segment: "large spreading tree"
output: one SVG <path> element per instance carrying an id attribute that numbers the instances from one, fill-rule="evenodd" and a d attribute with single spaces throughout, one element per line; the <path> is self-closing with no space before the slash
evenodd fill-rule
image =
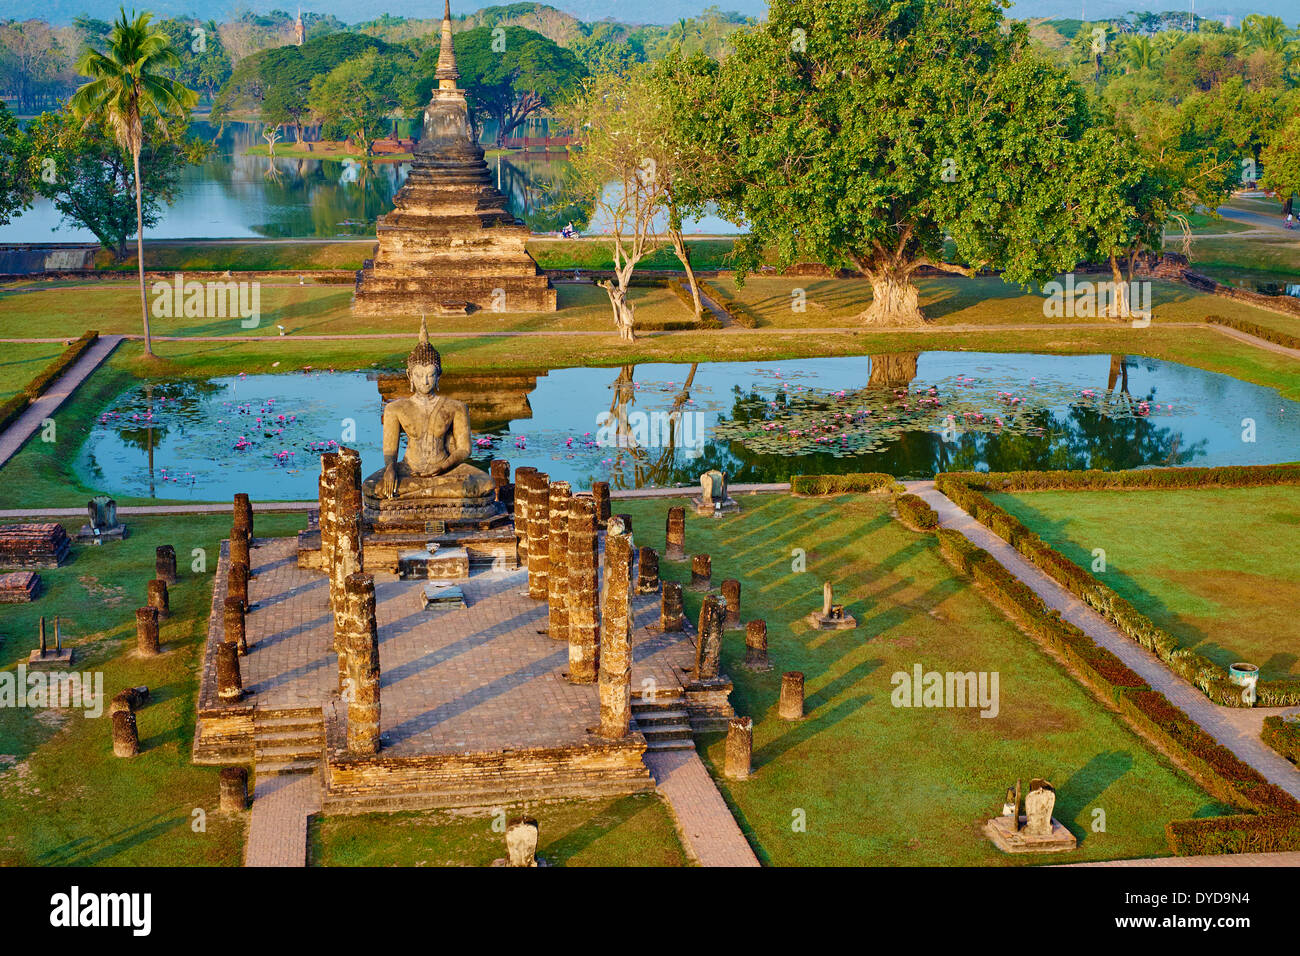
<path id="1" fill-rule="evenodd" d="M 32 198 L 32 178 L 27 168 L 29 151 L 28 139 L 20 129 L 16 119 L 0 101 L 0 225 L 7 224 L 12 216 L 24 209 Z"/>
<path id="2" fill-rule="evenodd" d="M 736 249 L 739 278 L 769 257 L 782 267 L 808 259 L 836 267 L 857 267 L 871 282 L 874 300 L 862 316 L 867 323 L 912 324 L 924 322 L 914 277 L 924 267 L 970 276 L 982 269 L 1000 270 L 1007 280 L 1024 285 L 1038 284 L 1096 254 L 1099 234 L 1089 208 L 1108 173 L 1083 89 L 1033 51 L 1022 27 L 1004 25 L 1000 10 L 985 0 L 773 0 L 766 23 L 733 34 L 736 52 L 717 69 L 700 71 L 692 108 L 678 111 L 692 134 L 725 156 L 730 177 L 716 188 L 721 211 L 750 228 Z"/>

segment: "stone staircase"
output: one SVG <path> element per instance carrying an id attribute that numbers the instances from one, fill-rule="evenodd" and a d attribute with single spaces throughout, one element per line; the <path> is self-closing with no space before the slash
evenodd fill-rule
<path id="1" fill-rule="evenodd" d="M 670 693 L 661 691 L 652 699 L 634 697 L 631 702 L 632 714 L 638 728 L 647 740 L 647 752 L 675 750 L 694 750 L 694 742 L 686 702 L 681 693 Z"/>
<path id="2" fill-rule="evenodd" d="M 537 775 L 520 775 L 511 780 L 509 774 L 494 784 L 479 783 L 456 787 L 426 785 L 390 786 L 366 792 L 326 789 L 323 799 L 323 811 L 332 814 L 353 814 L 410 810 L 489 808 L 521 803 L 542 803 L 616 796 L 653 790 L 654 784 L 648 773 L 642 768 L 638 772 L 575 774 L 557 775 L 553 780 Z"/>
<path id="3" fill-rule="evenodd" d="M 321 767 L 325 737 L 323 715 L 319 708 L 301 708 L 297 709 L 258 710 L 254 717 L 254 770 L 256 777 L 278 774 L 302 774 L 313 773 Z"/>

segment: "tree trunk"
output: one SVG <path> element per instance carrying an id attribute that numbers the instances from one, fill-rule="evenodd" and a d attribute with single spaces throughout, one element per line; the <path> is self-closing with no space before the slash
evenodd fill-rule
<path id="1" fill-rule="evenodd" d="M 918 373 L 919 352 L 878 354 L 869 356 L 869 378 L 868 387 L 899 389 L 909 387 Z"/>
<path id="2" fill-rule="evenodd" d="M 609 280 L 602 280 L 598 284 L 607 291 L 611 304 L 615 325 L 621 340 L 630 342 L 635 341 L 634 322 L 634 304 L 628 300 L 627 290 L 621 283 L 617 285 Z"/>
<path id="3" fill-rule="evenodd" d="M 1113 288 L 1114 293 L 1111 299 L 1109 313 L 1111 317 L 1122 319 L 1130 315 L 1129 291 L 1127 282 L 1125 281 L 1116 256 L 1112 253 L 1110 260 Z"/>
<path id="4" fill-rule="evenodd" d="M 690 259 L 690 251 L 680 231 L 670 228 L 670 234 L 673 244 L 675 253 L 683 265 L 693 300 L 694 316 L 697 322 L 702 319 L 703 308 L 698 283 Z"/>
<path id="5" fill-rule="evenodd" d="M 140 172 L 139 149 L 133 151 L 133 158 L 137 220 L 137 253 L 139 282 L 146 357 L 153 357 L 148 308 L 145 287 L 145 274 L 143 244 L 142 187 Z"/>
<path id="6" fill-rule="evenodd" d="M 859 317 L 867 325 L 912 326 L 924 325 L 927 321 L 919 307 L 919 291 L 912 280 L 910 270 L 891 264 L 877 264 L 862 269 L 872 286 L 872 303 Z"/>

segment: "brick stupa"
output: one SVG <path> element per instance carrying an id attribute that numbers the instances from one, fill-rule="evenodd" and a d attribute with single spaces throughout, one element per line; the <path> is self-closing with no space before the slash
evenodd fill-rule
<path id="1" fill-rule="evenodd" d="M 507 211 L 506 197 L 495 187 L 482 150 L 472 133 L 464 90 L 459 89 L 448 0 L 443 21 L 435 90 L 424 114 L 423 130 L 406 183 L 394 198 L 395 210 L 377 220 L 378 252 L 358 274 L 352 312 L 365 315 L 403 313 L 458 314 L 478 310 L 521 312 L 556 311 L 556 292 L 525 248 L 531 230 Z"/>

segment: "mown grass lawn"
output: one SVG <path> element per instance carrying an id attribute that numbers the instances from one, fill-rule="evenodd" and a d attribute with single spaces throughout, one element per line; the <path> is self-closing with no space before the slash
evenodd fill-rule
<path id="1" fill-rule="evenodd" d="M 410 812 L 314 818 L 309 833 L 309 858 L 313 866 L 489 866 L 506 855 L 504 834 L 499 827 L 502 820 L 525 814 L 539 821 L 538 856 L 549 866 L 631 867 L 646 866 L 668 867 L 689 865 L 667 807 L 655 793 L 596 800 L 498 808 L 505 816 L 485 811 Z"/>
<path id="2" fill-rule="evenodd" d="M 1300 493 L 1296 487 L 1278 486 L 1264 488 L 1107 491 L 1048 491 L 994 496 L 995 500 L 1069 558 L 1088 570 L 1094 563 L 1094 549 L 1105 549 L 1105 572 L 1096 575 L 1187 646 L 1225 667 L 1242 660 L 1259 665 L 1262 679 L 1295 679 L 1300 673 Z"/>
<path id="3" fill-rule="evenodd" d="M 65 346 L 61 343 L 42 343 L 38 344 L 7 344 L 0 359 L 0 403 L 22 391 L 30 380 L 34 378 L 56 357 L 64 350 Z"/>
<path id="4" fill-rule="evenodd" d="M 0 708 L 0 865 L 240 865 L 246 817 L 218 811 L 218 768 L 196 767 L 190 762 L 198 681 L 197 668 L 207 627 L 212 582 L 220 541 L 229 532 L 229 514 L 175 518 L 127 518 L 129 538 L 97 547 L 75 544 L 72 561 L 57 569 L 39 571 L 46 589 L 35 603 L 0 607 L 0 667 L 12 672 L 36 645 L 37 619 L 44 614 L 52 644 L 52 618 L 59 614 L 65 642 L 74 648 L 73 670 L 103 674 L 103 714 L 92 719 L 82 710 Z M 146 582 L 154 576 L 154 547 L 170 543 L 177 549 L 180 580 L 170 591 L 171 617 L 161 626 L 165 653 L 151 660 L 136 657 L 135 610 L 145 603 Z M 113 757 L 107 699 L 129 686 L 148 685 L 152 699 L 137 714 L 142 753 L 130 760 Z M 259 535 L 287 535 L 303 528 L 303 517 L 258 515 Z M 192 571 L 195 548 L 206 551 L 206 572 Z M 196 832 L 197 810 L 203 811 L 205 830 Z M 74 535 L 82 522 L 69 521 L 64 527 Z"/>
<path id="5" fill-rule="evenodd" d="M 1070 861 L 1167 855 L 1163 829 L 1168 820 L 1221 813 L 1225 809 L 1148 747 L 965 582 L 940 558 L 934 537 L 908 531 L 891 516 L 888 497 L 854 496 L 803 500 L 785 496 L 742 497 L 740 515 L 719 520 L 687 517 L 686 551 L 711 554 L 715 584 L 730 576 L 742 581 L 742 619 L 765 618 L 774 671 L 754 675 L 737 666 L 743 657 L 743 632 L 728 632 L 723 647 L 723 668 L 736 681 L 732 699 L 738 713 L 754 717 L 754 776 L 743 783 L 720 779 L 724 748 L 721 734 L 701 738 L 702 750 L 736 816 L 762 861 L 778 865 L 1004 865 L 1063 861 L 1003 856 L 980 833 L 984 821 L 999 811 L 1007 786 L 1043 775 L 1058 788 L 1057 816 L 1081 841 Z M 981 718 L 975 709 L 894 708 L 891 677 L 920 663 L 926 671 L 998 672 L 1001 705 L 997 717 Z M 680 501 L 615 501 L 615 511 L 632 514 L 636 541 L 663 549 L 665 510 Z M 860 625 L 855 631 L 814 632 L 800 619 L 819 604 L 825 578 Z M 806 674 L 806 718 L 791 724 L 775 715 L 783 670 Z M 687 580 L 690 566 L 660 561 L 665 578 Z M 688 614 L 698 615 L 700 596 L 686 590 Z M 801 551 L 806 555 L 807 571 L 791 569 Z M 1104 818 L 1104 833 L 1092 828 Z"/>

